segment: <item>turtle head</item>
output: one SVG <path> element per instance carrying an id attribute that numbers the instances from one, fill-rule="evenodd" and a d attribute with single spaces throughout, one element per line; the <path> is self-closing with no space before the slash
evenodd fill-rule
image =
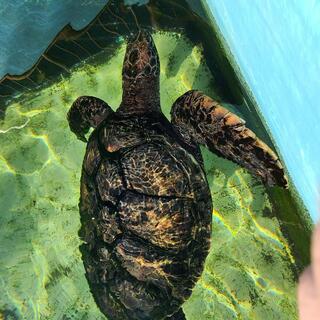
<path id="1" fill-rule="evenodd" d="M 128 41 L 122 72 L 123 80 L 136 81 L 142 81 L 146 78 L 146 81 L 153 79 L 157 79 L 159 77 L 160 69 L 159 59 L 156 47 L 153 40 L 149 32 L 140 29 L 138 33 L 131 36 Z"/>
<path id="2" fill-rule="evenodd" d="M 150 33 L 144 30 L 139 30 L 136 34 L 132 35 L 128 40 L 122 71 L 123 92 L 122 109 L 126 109 L 126 112 L 133 104 L 137 110 L 137 108 L 144 109 L 160 104 L 159 99 L 159 85 L 160 63 L 156 47 Z"/>

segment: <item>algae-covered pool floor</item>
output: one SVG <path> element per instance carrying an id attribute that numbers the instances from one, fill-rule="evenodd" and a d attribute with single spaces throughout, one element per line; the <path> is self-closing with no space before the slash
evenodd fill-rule
<path id="1" fill-rule="evenodd" d="M 77 66 L 68 78 L 62 78 L 54 84 L 38 91 L 28 93 L 9 106 L 0 128 L 0 244 L 0 319 L 105 319 L 96 307 L 84 275 L 84 270 L 79 250 L 78 230 L 80 226 L 78 207 L 80 173 L 85 146 L 69 131 L 66 114 L 72 102 L 80 95 L 93 95 L 102 98 L 115 108 L 119 105 L 121 97 L 121 69 L 125 46 L 124 42 L 117 53 L 111 60 L 100 63 L 103 58 L 103 53 L 99 55 L 99 59 Z M 192 296 L 183 306 L 187 319 L 198 320 L 213 319 L 217 320 L 240 319 L 297 319 L 295 299 L 294 260 L 263 185 L 243 169 L 202 149 L 213 199 L 213 216 L 212 245 L 203 274 L 194 289 Z M 197 88 L 215 98 L 214 80 L 203 61 L 200 48 L 194 47 L 181 36 L 158 32 L 154 36 L 161 60 L 161 102 L 164 113 L 169 117 L 170 107 L 177 97 L 192 88 Z M 241 109 L 231 109 L 241 115 Z"/>

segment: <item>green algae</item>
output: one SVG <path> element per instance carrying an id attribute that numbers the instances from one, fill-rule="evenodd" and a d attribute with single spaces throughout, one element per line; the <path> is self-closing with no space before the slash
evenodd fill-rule
<path id="1" fill-rule="evenodd" d="M 8 107 L 7 114 L 0 127 L 0 206 L 1 210 L 0 223 L 0 287 L 2 294 L 0 300 L 0 309 L 4 318 L 8 315 L 14 319 L 104 319 L 95 304 L 86 281 L 80 253 L 78 233 L 80 226 L 78 207 L 80 173 L 85 147 L 69 130 L 66 115 L 71 104 L 79 95 L 93 95 L 105 99 L 114 109 L 119 105 L 121 98 L 121 69 L 125 47 L 123 43 L 110 61 L 104 61 L 104 52 L 73 69 L 70 77 L 61 79 L 45 88 L 26 94 Z M 202 149 L 213 200 L 213 223 L 211 251 L 206 261 L 205 269 L 190 298 L 183 306 L 188 319 L 297 319 L 295 295 L 296 272 L 295 267 L 297 261 L 285 236 L 268 192 L 262 184 L 243 169 Z M 215 90 L 213 77 L 203 60 L 200 48 L 194 46 L 178 34 L 158 33 L 154 35 L 161 62 L 161 100 L 163 111 L 168 118 L 174 100 L 190 88 L 196 88 L 215 98 L 219 98 Z M 239 108 L 229 105 L 230 109 L 243 117 Z"/>

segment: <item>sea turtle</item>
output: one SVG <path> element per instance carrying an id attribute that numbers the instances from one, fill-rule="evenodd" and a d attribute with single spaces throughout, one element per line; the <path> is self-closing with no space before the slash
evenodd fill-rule
<path id="1" fill-rule="evenodd" d="M 72 105 L 68 115 L 69 126 L 79 139 L 86 141 L 85 135 L 91 127 L 95 128 L 89 138 L 82 168 L 80 208 L 82 226 L 79 233 L 84 242 L 81 248 L 87 279 L 96 302 L 100 309 L 110 320 L 143 319 L 186 319 L 180 305 L 190 296 L 193 287 L 201 274 L 210 245 L 212 204 L 199 145 L 204 145 L 210 150 L 245 167 L 269 185 L 279 185 L 285 187 L 287 183 L 282 166 L 275 153 L 246 127 L 244 121 L 201 92 L 194 90 L 188 91 L 174 102 L 171 113 L 171 123 L 166 119 L 160 109 L 159 86 L 160 63 L 156 48 L 149 31 L 140 31 L 128 39 L 122 72 L 123 90 L 122 102 L 115 113 L 107 103 L 96 97 L 86 96 L 79 97 Z"/>

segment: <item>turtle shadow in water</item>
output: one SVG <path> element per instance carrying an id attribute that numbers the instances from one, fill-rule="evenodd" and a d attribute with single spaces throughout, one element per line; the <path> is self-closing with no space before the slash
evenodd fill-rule
<path id="1" fill-rule="evenodd" d="M 234 163 L 211 152 L 207 149 L 203 147 L 202 146 L 201 151 L 204 161 L 204 165 L 208 182 L 209 184 L 210 190 L 212 190 L 216 174 L 216 172 L 220 172 L 221 173 L 225 176 L 224 179 L 224 184 L 220 187 L 225 188 L 228 180 L 231 176 L 233 176 L 235 172 L 239 167 L 238 165 Z"/>
<path id="2" fill-rule="evenodd" d="M 167 79 L 176 77 L 179 73 L 182 66 L 191 55 L 194 47 L 194 43 L 190 43 L 190 45 L 185 46 L 189 41 L 185 36 L 183 41 L 177 41 L 176 45 L 170 54 L 167 65 L 165 69 L 165 72 Z M 205 61 L 201 51 L 201 55 L 198 57 L 202 60 L 193 72 L 193 79 L 191 84 L 191 88 L 195 88 L 203 90 L 207 89 L 203 87 L 203 83 L 204 73 L 207 73 L 205 78 L 209 80 L 209 88 L 217 88 L 217 82 L 212 73 L 209 74 L 208 69 L 204 70 Z"/>
<path id="3" fill-rule="evenodd" d="M 237 225 L 236 221 L 239 219 L 240 212 L 237 211 L 239 204 L 231 203 L 230 195 L 230 191 L 231 186 L 229 182 L 232 180 L 232 187 L 237 189 L 241 197 L 244 197 L 247 190 L 252 194 L 250 201 L 247 205 L 249 210 L 248 213 L 252 212 L 253 216 L 244 218 L 260 228 L 261 227 L 279 237 L 280 241 L 288 246 L 288 250 L 293 252 L 297 260 L 295 261 L 290 260 L 289 252 L 281 258 L 285 261 L 292 274 L 292 281 L 297 281 L 304 262 L 303 256 L 309 256 L 304 252 L 300 253 L 295 249 L 295 245 L 298 241 L 294 235 L 301 234 L 305 226 L 301 225 L 296 208 L 293 208 L 291 203 L 286 202 L 287 206 L 285 211 L 277 202 L 274 197 L 276 193 L 279 198 L 286 199 L 291 196 L 290 191 L 276 186 L 270 188 L 264 185 L 247 171 L 231 161 L 225 159 L 211 153 L 208 149 L 202 148 L 202 153 L 204 160 L 206 174 L 212 195 L 213 209 L 218 210 L 220 215 L 233 225 Z M 237 170 L 244 170 L 241 178 L 243 181 L 237 184 L 234 178 L 238 176 Z M 308 238 L 303 240 L 308 243 Z M 255 222 L 250 220 L 255 219 Z M 301 245 L 304 242 L 300 241 Z"/>
<path id="4" fill-rule="evenodd" d="M 192 52 L 193 47 L 191 46 L 186 46 L 184 42 L 178 41 L 176 45 L 171 53 L 169 57 L 167 66 L 165 70 L 165 73 L 168 78 L 175 77 L 178 73 L 184 61 L 189 57 Z"/>

